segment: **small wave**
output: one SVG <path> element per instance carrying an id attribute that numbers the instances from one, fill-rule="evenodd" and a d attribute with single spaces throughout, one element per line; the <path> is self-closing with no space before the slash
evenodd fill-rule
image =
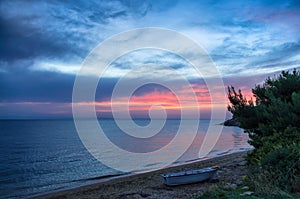
<path id="1" fill-rule="evenodd" d="M 121 176 L 130 174 L 128 171 L 127 173 L 123 173 L 111 174 L 99 176 L 93 177 L 82 179 L 74 180 L 70 182 L 81 182 L 92 181 L 104 179 L 108 179 L 109 178 Z"/>
<path id="2" fill-rule="evenodd" d="M 230 150 L 223 152 L 217 154 L 217 156 L 221 156 L 224 155 L 229 154 Z"/>

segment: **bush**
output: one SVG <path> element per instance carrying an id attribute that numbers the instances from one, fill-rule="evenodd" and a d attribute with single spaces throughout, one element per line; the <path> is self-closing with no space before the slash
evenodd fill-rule
<path id="1" fill-rule="evenodd" d="M 273 182 L 275 186 L 280 188 L 281 190 L 289 192 L 292 192 L 295 184 L 300 178 L 300 146 L 298 145 L 293 145 L 285 148 L 281 148 L 271 152 L 261 161 L 261 169 L 264 170 L 269 171 L 269 180 Z"/>
<path id="2" fill-rule="evenodd" d="M 270 176 L 271 176 L 269 171 L 251 167 L 250 171 L 252 172 L 247 176 L 246 183 L 249 185 L 250 189 L 255 191 L 255 195 L 262 198 L 272 198 L 276 199 L 280 198 L 284 198 L 288 199 L 289 198 L 294 199 L 292 198 L 297 198 L 290 193 L 282 190 L 273 183 L 274 178 L 272 180 Z"/>
<path id="3" fill-rule="evenodd" d="M 252 136 L 252 140 L 248 141 L 251 145 L 255 146 L 254 150 L 248 153 L 247 160 L 250 165 L 260 164 L 263 159 L 268 158 L 271 152 L 281 149 L 285 147 L 296 145 L 300 146 L 300 128 L 288 126 L 286 129 L 281 132 L 273 129 L 273 132 L 269 134 L 271 135 L 265 136 L 261 136 L 261 134 L 259 138 Z M 260 135 L 256 135 L 254 136 L 258 136 Z"/>
<path id="4" fill-rule="evenodd" d="M 241 91 L 236 92 L 233 86 L 228 87 L 228 98 L 231 104 L 228 106 L 228 110 L 233 113 L 233 118 L 238 119 L 240 123 L 240 127 L 245 129 L 248 134 L 250 139 L 249 143 L 255 148 L 249 153 L 246 160 L 252 169 L 252 176 L 248 176 L 253 187 L 263 193 L 267 190 L 277 190 L 279 194 L 292 191 L 300 191 L 299 185 L 300 183 L 300 170 L 299 166 L 300 152 L 300 72 L 295 70 L 292 73 L 284 71 L 278 76 L 274 78 L 270 78 L 266 79 L 263 85 L 257 85 L 252 91 L 255 98 L 255 103 L 251 100 L 246 100 L 243 96 Z"/>
<path id="5" fill-rule="evenodd" d="M 280 148 L 273 151 L 266 155 L 264 159 L 261 160 L 261 164 L 251 165 L 249 174 L 247 180 L 248 185 L 254 190 L 256 194 L 262 197 L 269 198 L 294 198 L 290 193 L 299 191 L 300 169 L 300 146 L 294 145 L 291 146 Z"/>

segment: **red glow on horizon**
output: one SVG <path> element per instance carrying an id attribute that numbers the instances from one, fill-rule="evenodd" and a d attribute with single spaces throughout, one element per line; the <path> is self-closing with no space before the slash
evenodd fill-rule
<path id="1" fill-rule="evenodd" d="M 84 102 L 68 103 L 70 102 L 32 102 L 28 101 L 22 102 L 0 103 L 0 110 L 9 110 L 11 118 L 15 115 L 22 117 L 32 117 L 28 114 L 44 117 L 50 116 L 51 117 L 72 117 L 72 105 L 76 105 L 81 106 L 85 111 L 85 107 L 94 106 L 97 114 L 101 116 L 108 117 L 112 117 L 112 106 L 114 107 L 113 111 L 124 113 L 129 111 L 133 117 L 141 117 L 141 118 L 149 116 L 149 112 L 154 111 L 159 118 L 159 109 L 165 109 L 173 118 L 180 117 L 182 110 L 191 111 L 199 110 L 200 114 L 209 115 L 212 107 L 221 109 L 225 107 L 226 108 L 229 103 L 225 94 L 212 91 L 210 93 L 205 85 L 195 84 L 191 84 L 191 87 L 179 87 L 176 94 L 169 90 L 154 90 L 137 95 L 132 95 L 129 100 L 125 97 L 121 97 L 111 100 L 104 101 Z M 242 93 L 248 100 L 251 99 L 252 93 L 246 87 L 242 87 Z M 214 104 L 211 99 L 213 95 L 214 99 Z M 252 97 L 254 101 L 256 99 Z M 88 112 L 89 108 L 86 109 Z"/>
<path id="2" fill-rule="evenodd" d="M 132 113 L 142 115 L 148 115 L 150 110 L 157 110 L 162 108 L 172 115 L 180 115 L 180 111 L 184 109 L 188 111 L 192 111 L 199 110 L 199 112 L 204 110 L 208 114 L 212 107 L 222 108 L 228 105 L 217 101 L 213 105 L 211 102 L 211 96 L 206 86 L 196 84 L 192 84 L 191 87 L 178 89 L 176 96 L 172 91 L 168 90 L 162 91 L 155 90 L 151 92 L 145 93 L 141 95 L 133 95 L 130 99 L 124 98 L 113 99 L 112 101 L 108 101 L 94 102 L 94 104 L 98 113 L 108 113 L 112 112 L 112 106 L 114 107 L 114 111 L 124 112 L 128 110 Z M 215 94 L 214 97 L 218 99 L 226 97 L 221 94 Z"/>

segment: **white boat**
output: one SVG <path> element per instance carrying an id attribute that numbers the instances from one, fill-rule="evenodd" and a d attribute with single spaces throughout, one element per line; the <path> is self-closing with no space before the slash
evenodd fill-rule
<path id="1" fill-rule="evenodd" d="M 200 182 L 211 179 L 215 179 L 217 178 L 216 174 L 217 174 L 218 167 L 216 166 L 213 167 L 205 168 L 197 170 L 186 171 L 174 173 L 162 174 L 161 175 L 164 181 L 164 185 L 165 184 L 169 186 L 174 186 L 178 185 L 187 184 L 193 183 Z"/>

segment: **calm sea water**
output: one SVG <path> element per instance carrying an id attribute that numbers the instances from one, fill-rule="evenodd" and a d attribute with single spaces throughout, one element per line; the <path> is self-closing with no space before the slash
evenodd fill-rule
<path id="1" fill-rule="evenodd" d="M 73 120 L 2 120 L 0 123 L 0 198 L 27 198 L 36 195 L 59 190 L 66 189 L 93 183 L 107 177 L 124 174 L 104 165 L 90 155 L 81 142 L 75 128 Z M 101 120 L 100 123 L 104 131 L 111 141 L 120 147 L 128 151 L 142 153 L 156 150 L 170 142 L 176 133 L 180 122 L 179 120 L 167 120 L 166 124 L 159 134 L 143 141 L 124 136 L 119 136 L 123 133 L 118 127 L 113 120 Z M 247 142 L 248 138 L 241 128 L 233 127 L 224 127 L 221 135 L 216 145 L 206 158 L 214 157 L 234 152 L 247 150 L 251 148 Z M 210 121 L 206 120 L 201 120 L 199 129 L 197 135 L 189 149 L 173 164 L 178 164 L 199 159 L 198 154 L 202 142 Z M 108 152 L 107 150 L 106 155 L 111 156 L 112 161 L 122 164 L 122 158 Z M 143 126 L 148 124 L 149 120 L 136 120 L 136 123 Z M 156 161 L 165 161 L 163 157 Z M 217 125 L 220 121 L 212 121 Z M 159 162 L 153 162 L 154 165 Z M 148 170 L 145 166 L 144 170 Z"/>

